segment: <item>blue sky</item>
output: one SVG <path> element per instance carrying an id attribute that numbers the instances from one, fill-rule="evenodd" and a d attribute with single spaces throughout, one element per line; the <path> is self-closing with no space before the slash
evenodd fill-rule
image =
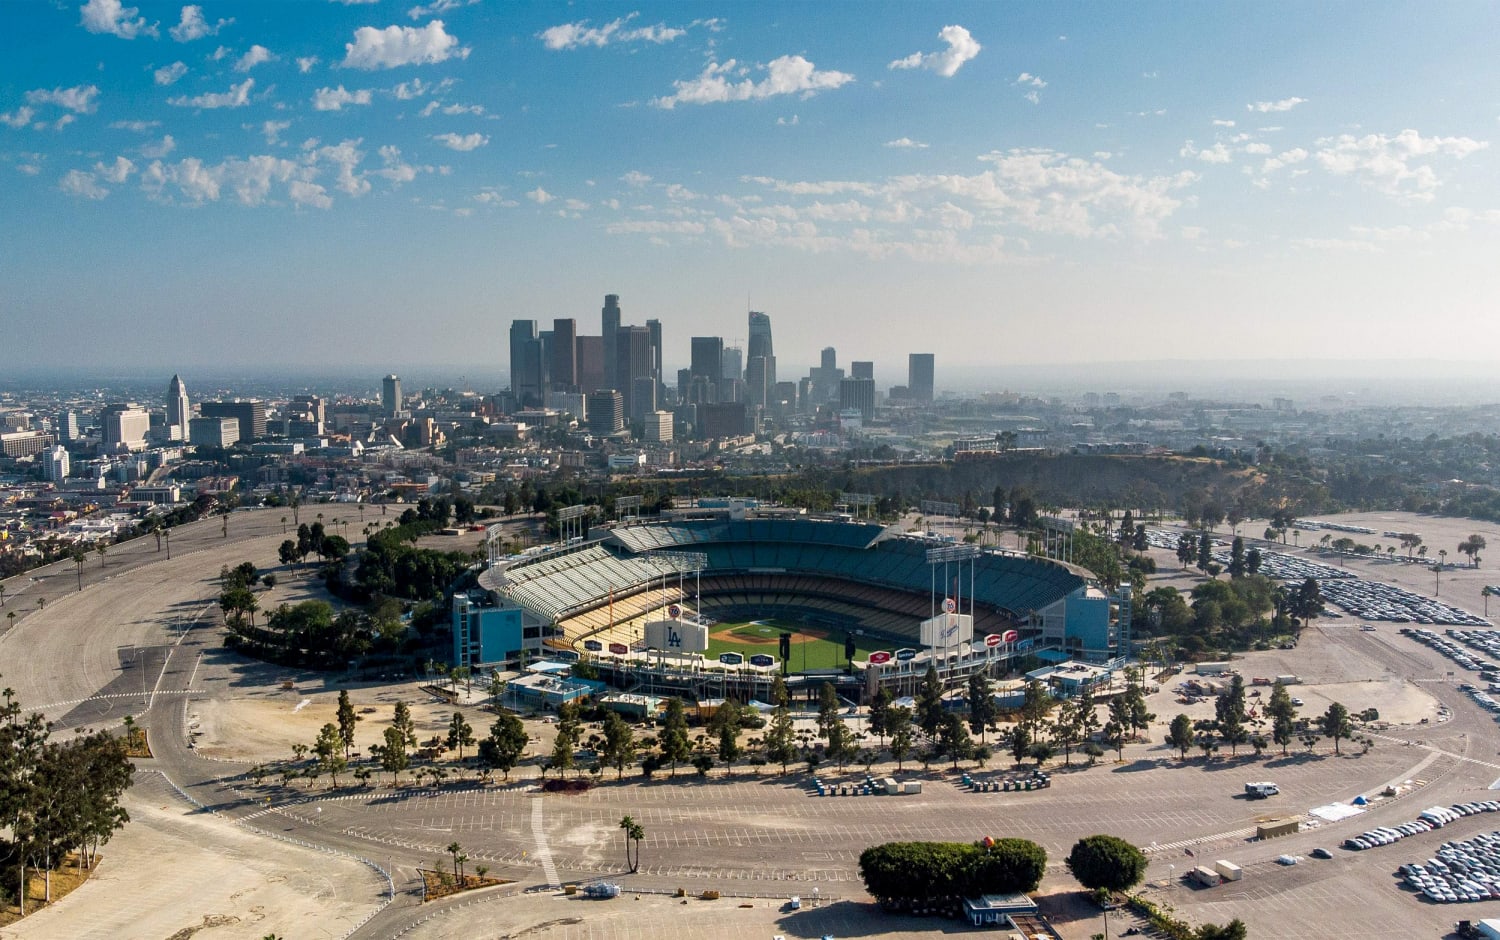
<path id="1" fill-rule="evenodd" d="M 0 330 L 10 362 L 37 368 L 94 362 L 113 367 L 503 365 L 510 319 L 573 316 L 594 333 L 603 293 L 620 293 L 627 322 L 665 321 L 668 365 L 685 362 L 690 334 L 744 338 L 746 306 L 771 313 L 783 375 L 813 363 L 822 345 L 881 364 L 880 384 L 896 383 L 907 350 L 934 351 L 943 367 L 1157 359 L 1497 358 L 1500 186 L 1493 141 L 1500 129 L 1500 8 L 1492 4 L 1283 4 L 859 3 L 527 4 L 469 0 L 164 4 L 76 1 L 0 5 Z"/>

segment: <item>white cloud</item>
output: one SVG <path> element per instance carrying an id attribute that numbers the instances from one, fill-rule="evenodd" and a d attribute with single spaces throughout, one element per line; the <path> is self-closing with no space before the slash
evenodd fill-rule
<path id="1" fill-rule="evenodd" d="M 633 188 L 638 188 L 644 186 L 652 181 L 652 177 L 642 172 L 635 170 L 631 170 L 620 177 L 620 180 Z"/>
<path id="2" fill-rule="evenodd" d="M 290 121 L 277 121 L 267 120 L 261 125 L 260 130 L 267 144 L 273 146 L 281 143 L 280 134 L 291 126 Z"/>
<path id="3" fill-rule="evenodd" d="M 146 133 L 160 126 L 160 121 L 130 120 L 113 121 L 109 126 L 113 129 L 127 130 L 138 133 Z"/>
<path id="4" fill-rule="evenodd" d="M 1047 82 L 1039 77 L 1023 71 L 1011 85 L 1035 87 L 1039 89 L 1047 87 Z"/>
<path id="5" fill-rule="evenodd" d="M 1261 156 L 1271 154 L 1272 150 L 1271 145 L 1260 142 L 1246 143 L 1243 149 L 1246 154 Z"/>
<path id="6" fill-rule="evenodd" d="M 414 180 L 418 172 L 418 167 L 407 163 L 401 158 L 401 151 L 393 145 L 387 145 L 379 148 L 379 152 L 384 164 L 383 168 L 373 173 L 392 182 L 393 186 Z M 426 171 L 430 172 L 431 168 L 427 166 Z"/>
<path id="7" fill-rule="evenodd" d="M 142 156 L 148 159 L 162 159 L 176 149 L 176 143 L 172 135 L 166 134 L 160 141 L 143 145 L 138 149 Z"/>
<path id="8" fill-rule="evenodd" d="M 154 70 L 154 79 L 156 84 L 162 86 L 170 86 L 187 74 L 188 68 L 183 62 L 177 61 L 170 65 L 161 67 Z"/>
<path id="9" fill-rule="evenodd" d="M 231 55 L 231 50 L 227 47 L 221 45 L 216 48 L 209 58 L 213 61 L 220 61 Z"/>
<path id="10" fill-rule="evenodd" d="M 12 128 L 23 128 L 28 125 L 35 114 L 35 110 L 31 107 L 21 106 L 14 111 L 0 114 L 0 122 Z"/>
<path id="11" fill-rule="evenodd" d="M 92 114 L 97 108 L 98 87 L 93 85 L 66 88 L 42 89 L 31 90 L 26 93 L 26 99 L 29 104 L 54 104 L 77 113 Z"/>
<path id="12" fill-rule="evenodd" d="M 343 66 L 364 69 L 394 68 L 407 65 L 439 63 L 453 57 L 466 58 L 471 49 L 459 46 L 457 38 L 447 33 L 442 20 L 434 20 L 421 28 L 390 26 L 382 30 L 371 27 L 361 27 L 355 31 L 355 42 L 347 44 Z"/>
<path id="13" fill-rule="evenodd" d="M 189 5 L 182 8 L 180 22 L 169 30 L 171 37 L 178 42 L 183 43 L 193 41 L 206 36 L 217 35 L 220 30 L 234 22 L 233 18 L 221 19 L 215 24 L 211 26 L 206 22 L 201 6 Z"/>
<path id="14" fill-rule="evenodd" d="M 679 103 L 696 104 L 763 99 L 784 94 L 800 94 L 806 98 L 820 91 L 837 88 L 854 80 L 851 74 L 830 70 L 818 71 L 812 62 L 800 56 L 783 55 L 766 65 L 767 77 L 758 83 L 747 77 L 740 81 L 731 81 L 729 75 L 743 76 L 748 72 L 731 59 L 722 64 L 710 63 L 698 77 L 691 80 L 674 82 L 675 94 L 652 100 L 657 107 L 672 109 Z"/>
<path id="15" fill-rule="evenodd" d="M 337 168 L 336 188 L 352 196 L 358 196 L 369 192 L 371 185 L 362 173 L 355 173 L 355 169 L 364 158 L 364 153 L 357 149 L 362 139 L 344 140 L 338 145 L 317 148 L 312 154 L 316 159 L 327 160 Z"/>
<path id="16" fill-rule="evenodd" d="M 945 50 L 928 53 L 917 52 L 889 64 L 889 69 L 904 69 L 925 68 L 945 77 L 951 77 L 967 62 L 976 57 L 982 48 L 965 27 L 949 24 L 939 31 L 938 37 L 949 46 Z"/>
<path id="17" fill-rule="evenodd" d="M 539 186 L 534 190 L 530 191 L 525 194 L 527 198 L 539 204 L 543 205 L 554 200 L 556 197 Z"/>
<path id="18" fill-rule="evenodd" d="M 242 73 L 247 72 L 256 66 L 278 58 L 265 47 L 255 43 L 235 64 L 234 70 Z"/>
<path id="19" fill-rule="evenodd" d="M 1395 135 L 1371 134 L 1358 138 L 1347 134 L 1318 140 L 1315 158 L 1320 168 L 1335 175 L 1352 177 L 1375 191 L 1407 201 L 1425 202 L 1433 199 L 1433 191 L 1441 185 L 1435 170 L 1429 165 L 1415 162 L 1422 158 L 1444 156 L 1460 160 L 1489 146 L 1488 142 L 1464 137 L 1422 137 L 1417 130 L 1407 129 Z"/>
<path id="20" fill-rule="evenodd" d="M 135 172 L 135 164 L 124 156 L 117 156 L 113 164 L 95 163 L 94 172 L 100 177 L 109 182 L 116 184 L 124 183 L 131 173 Z"/>
<path id="21" fill-rule="evenodd" d="M 288 183 L 288 194 L 295 205 L 324 209 L 331 208 L 333 201 L 323 186 L 303 180 L 294 180 Z"/>
<path id="22" fill-rule="evenodd" d="M 315 91 L 312 101 L 314 109 L 320 111 L 340 111 L 346 105 L 369 105 L 372 101 L 372 92 L 367 89 L 347 91 L 341 83 L 337 88 L 320 88 Z"/>
<path id="23" fill-rule="evenodd" d="M 407 15 L 414 20 L 448 12 L 466 5 L 476 4 L 480 0 L 433 0 L 427 4 L 415 6 L 407 11 Z"/>
<path id="24" fill-rule="evenodd" d="M 914 174 L 871 180 L 784 180 L 767 177 L 741 178 L 759 192 L 714 194 L 690 203 L 629 206 L 605 230 L 616 235 L 641 235 L 667 245 L 675 237 L 691 240 L 709 236 L 732 248 L 759 245 L 815 253 L 845 252 L 877 260 L 900 257 L 926 262 L 984 264 L 1007 262 L 1032 251 L 1031 238 L 1158 240 L 1179 231 L 1172 218 L 1191 197 L 1183 192 L 1200 179 L 1191 171 L 1164 176 L 1136 176 L 1115 172 L 1098 162 L 1048 150 L 1013 150 L 982 155 L 983 169 L 971 174 Z"/>
<path id="25" fill-rule="evenodd" d="M 907 137 L 903 137 L 885 142 L 883 146 L 887 148 L 898 149 L 926 149 L 930 146 L 926 143 L 917 141 Z"/>
<path id="26" fill-rule="evenodd" d="M 1215 119 L 1211 122 L 1214 126 L 1230 128 L 1235 127 L 1237 123 L 1233 120 Z"/>
<path id="27" fill-rule="evenodd" d="M 514 207 L 518 205 L 516 201 L 508 199 L 495 190 L 485 190 L 469 198 L 475 201 L 484 204 L 502 207 Z"/>
<path id="28" fill-rule="evenodd" d="M 589 27 L 587 19 L 551 27 L 537 35 L 549 50 L 558 51 L 574 49 L 584 46 L 602 47 L 612 43 L 644 41 L 659 44 L 673 41 L 686 34 L 686 30 L 658 24 L 650 26 L 626 28 L 630 22 L 640 14 L 634 12 L 625 17 L 614 20 L 600 27 Z"/>
<path id="29" fill-rule="evenodd" d="M 124 39 L 134 39 L 137 35 L 158 36 L 157 27 L 138 16 L 139 8 L 123 6 L 121 0 L 89 0 L 80 9 L 81 23 L 88 32 L 114 35 Z"/>
<path id="30" fill-rule="evenodd" d="M 411 100 L 437 91 L 439 86 L 432 83 L 427 83 L 418 77 L 408 82 L 400 83 L 392 89 L 392 93 L 399 100 Z"/>
<path id="31" fill-rule="evenodd" d="M 1309 157 L 1309 152 L 1301 148 L 1293 148 L 1274 157 L 1267 158 L 1262 164 L 1261 173 L 1267 174 L 1287 166 L 1303 162 Z"/>
<path id="32" fill-rule="evenodd" d="M 206 93 L 195 96 L 181 96 L 167 99 L 167 103 L 174 106 L 204 109 L 213 109 L 229 107 L 240 107 L 248 104 L 250 92 L 254 85 L 254 78 L 246 78 L 240 85 L 232 85 L 226 93 Z"/>
<path id="33" fill-rule="evenodd" d="M 433 135 L 432 139 L 441 143 L 449 149 L 462 152 L 471 151 L 488 143 L 489 137 L 478 133 L 473 133 L 466 135 L 459 135 L 451 132 L 439 135 Z"/>
<path id="34" fill-rule="evenodd" d="M 305 74 L 309 73 L 319 61 L 319 57 L 315 56 L 299 57 L 295 60 L 300 73 Z"/>
<path id="35" fill-rule="evenodd" d="M 70 195 L 99 201 L 109 195 L 109 191 L 100 185 L 95 175 L 81 170 L 74 169 L 65 174 L 59 183 L 60 190 Z"/>
<path id="36" fill-rule="evenodd" d="M 1248 111 L 1260 113 L 1288 112 L 1301 103 L 1306 103 L 1307 99 L 1299 97 L 1291 97 L 1275 101 L 1260 101 L 1252 103 L 1246 105 Z"/>
<path id="37" fill-rule="evenodd" d="M 49 124 L 45 122 L 38 122 L 33 126 L 37 130 L 45 130 L 50 129 L 59 131 L 75 121 L 77 116 L 70 113 L 61 115 Z"/>
<path id="38" fill-rule="evenodd" d="M 783 117 L 778 117 L 776 123 L 779 126 L 796 126 L 800 123 L 799 116 L 794 114 L 790 119 Z"/>
<path id="39" fill-rule="evenodd" d="M 1203 162 L 1214 164 L 1226 164 L 1232 162 L 1232 155 L 1227 145 L 1221 141 L 1208 148 L 1202 149 L 1197 148 L 1192 140 L 1188 140 L 1179 151 L 1179 155 L 1185 158 L 1195 158 Z"/>

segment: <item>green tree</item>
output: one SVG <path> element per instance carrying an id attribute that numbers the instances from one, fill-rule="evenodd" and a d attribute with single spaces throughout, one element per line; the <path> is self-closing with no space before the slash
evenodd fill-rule
<path id="1" fill-rule="evenodd" d="M 1285 685 L 1278 680 L 1273 686 L 1264 712 L 1272 722 L 1272 736 L 1274 741 L 1282 747 L 1283 756 L 1287 755 L 1287 748 L 1296 738 L 1295 725 L 1297 710 Z"/>
<path id="2" fill-rule="evenodd" d="M 1246 925 L 1237 918 L 1224 925 L 1203 924 L 1199 926 L 1193 934 L 1192 940 L 1246 940 L 1248 934 Z"/>
<path id="3" fill-rule="evenodd" d="M 688 759 L 691 753 L 684 704 L 680 698 L 673 696 L 668 699 L 665 724 L 660 739 L 660 747 L 662 758 L 670 764 L 673 777 L 678 763 Z"/>
<path id="4" fill-rule="evenodd" d="M 888 716 L 887 729 L 890 735 L 889 753 L 898 761 L 898 773 L 904 769 L 904 759 L 911 754 L 914 744 L 913 721 L 911 708 L 897 706 L 891 708 Z"/>
<path id="5" fill-rule="evenodd" d="M 894 697 L 889 687 L 882 686 L 870 702 L 868 717 L 868 726 L 870 733 L 878 735 L 882 748 L 885 744 L 885 737 L 889 730 L 888 718 Z"/>
<path id="6" fill-rule="evenodd" d="M 617 779 L 623 778 L 623 768 L 635 761 L 635 746 L 633 729 L 618 713 L 611 711 L 605 720 L 604 729 L 604 746 L 602 756 L 605 764 L 617 769 Z"/>
<path id="7" fill-rule="evenodd" d="M 474 746 L 476 740 L 473 729 L 465 719 L 461 712 L 455 710 L 452 714 L 446 737 L 447 748 L 458 750 L 458 759 L 462 763 L 464 747 Z"/>
<path id="8" fill-rule="evenodd" d="M 341 690 L 339 694 L 337 712 L 337 725 L 343 747 L 346 760 L 352 752 L 357 724 L 361 719 L 354 709 L 347 690 Z"/>
<path id="9" fill-rule="evenodd" d="M 967 693 L 969 709 L 969 729 L 971 734 L 979 736 L 981 742 L 984 742 L 987 729 L 996 723 L 999 713 L 998 707 L 991 692 L 988 675 L 977 670 L 969 676 Z"/>
<path id="10" fill-rule="evenodd" d="M 1091 890 L 1104 889 L 1113 892 L 1124 892 L 1140 883 L 1146 871 L 1147 859 L 1144 853 L 1133 844 L 1114 836 L 1101 834 L 1080 839 L 1073 847 L 1066 861 L 1069 871 L 1080 884 Z"/>
<path id="11" fill-rule="evenodd" d="M 776 704 L 764 738 L 766 756 L 769 761 L 781 764 L 783 774 L 787 773 L 787 768 L 796 755 L 796 741 L 794 727 L 787 690 L 780 677 L 777 677 L 773 686 L 772 696 Z"/>
<path id="12" fill-rule="evenodd" d="M 1231 677 L 1230 684 L 1216 697 L 1215 706 L 1216 721 L 1219 732 L 1230 746 L 1232 755 L 1237 753 L 1237 746 L 1248 740 L 1246 698 L 1243 676 L 1236 674 Z"/>
<path id="13" fill-rule="evenodd" d="M 930 662 L 916 694 L 916 723 L 929 738 L 936 737 L 944 720 L 943 695 L 943 687 L 934 664 Z"/>
<path id="14" fill-rule="evenodd" d="M 1192 747 L 1194 742 L 1194 731 L 1192 721 L 1186 713 L 1180 713 L 1171 721 L 1165 743 L 1179 751 L 1180 759 L 1185 760 L 1188 749 Z"/>
<path id="15" fill-rule="evenodd" d="M 819 690 L 819 705 L 817 721 L 820 736 L 825 742 L 829 740 L 835 726 L 843 726 L 843 721 L 840 712 L 840 704 L 834 686 L 829 682 L 823 682 Z"/>
<path id="16" fill-rule="evenodd" d="M 1018 724 L 1011 730 L 1010 743 L 1011 752 L 1017 765 L 1022 763 L 1029 753 L 1032 740 L 1031 734 L 1024 724 Z"/>
<path id="17" fill-rule="evenodd" d="M 402 736 L 406 748 L 415 748 L 417 744 L 415 725 L 411 715 L 409 706 L 403 701 L 397 701 L 394 707 L 392 725 Z"/>
<path id="18" fill-rule="evenodd" d="M 949 712 L 939 730 L 938 749 L 952 760 L 954 769 L 957 769 L 958 761 L 972 757 L 973 744 L 963 718 L 955 712 Z"/>
<path id="19" fill-rule="evenodd" d="M 1340 741 L 1352 736 L 1352 723 L 1348 710 L 1342 703 L 1333 702 L 1319 719 L 1319 725 L 1324 735 L 1334 740 L 1336 756 L 1340 753 Z"/>
<path id="20" fill-rule="evenodd" d="M 738 741 L 738 737 L 741 725 L 741 707 L 735 699 L 729 698 L 724 701 L 716 711 L 710 724 L 710 731 L 717 735 L 717 757 L 725 764 L 727 772 L 732 775 L 733 764 L 741 755 L 742 749 Z"/>
<path id="21" fill-rule="evenodd" d="M 484 767 L 501 770 L 507 780 L 510 772 L 517 764 L 530 740 L 521 720 L 512 713 L 501 711 L 492 725 L 489 734 L 479 745 L 479 758 Z"/>
<path id="22" fill-rule="evenodd" d="M 400 728 L 394 725 L 385 729 L 383 736 L 384 742 L 379 755 L 383 769 L 393 774 L 393 786 L 398 782 L 400 772 L 409 767 L 409 758 L 406 750 L 407 744 L 407 737 Z"/>
<path id="23" fill-rule="evenodd" d="M 337 725 L 328 722 L 321 729 L 314 745 L 314 750 L 321 770 L 329 774 L 334 788 L 338 787 L 338 774 L 347 769 L 347 759 L 344 752 L 344 742 Z"/>
<path id="24" fill-rule="evenodd" d="M 1063 700 L 1060 704 L 1051 727 L 1052 740 L 1055 746 L 1062 748 L 1065 756 L 1065 766 L 1071 766 L 1071 751 L 1079 740 L 1080 716 L 1078 708 L 1078 702 L 1076 698 Z"/>

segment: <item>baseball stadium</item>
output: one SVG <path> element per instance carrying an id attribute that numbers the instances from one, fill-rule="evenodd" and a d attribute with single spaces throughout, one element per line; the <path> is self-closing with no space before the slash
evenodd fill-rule
<path id="1" fill-rule="evenodd" d="M 593 662 L 617 684 L 629 688 L 661 681 L 666 672 L 679 677 L 729 674 L 761 692 L 774 675 L 825 677 L 834 672 L 855 674 L 845 681 L 855 693 L 871 677 L 896 682 L 925 671 L 930 661 L 951 675 L 1022 653 L 1047 658 L 1105 661 L 1116 657 L 1129 621 L 1129 590 L 1108 595 L 1087 569 L 1061 561 L 964 543 L 841 516 L 820 517 L 795 510 L 738 509 L 673 514 L 660 520 L 627 522 L 599 528 L 570 544 L 512 556 L 493 554 L 476 591 L 455 599 L 455 666 L 488 667 L 531 654 Z"/>

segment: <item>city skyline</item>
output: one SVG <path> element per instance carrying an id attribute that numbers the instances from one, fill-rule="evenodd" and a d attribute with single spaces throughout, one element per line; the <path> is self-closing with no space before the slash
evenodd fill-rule
<path id="1" fill-rule="evenodd" d="M 256 4 L 89 3 L 5 6 L 0 97 L 0 183 L 4 333 L 24 372 L 80 363 L 131 371 L 280 368 L 384 372 L 455 366 L 504 372 L 512 319 L 596 321 L 602 295 L 619 294 L 629 323 L 663 323 L 666 368 L 687 364 L 689 336 L 716 335 L 747 349 L 746 311 L 765 311 L 777 324 L 780 371 L 797 375 L 829 344 L 846 360 L 875 361 L 884 388 L 912 349 L 934 350 L 944 376 L 1018 363 L 1230 359 L 1486 359 L 1500 333 L 1485 304 L 1500 283 L 1491 263 L 1500 211 L 1494 147 L 1500 76 L 1486 46 L 1500 13 L 1480 4 L 1367 9 L 1134 7 L 1128 11 L 1069 5 L 683 5 L 307 4 L 295 19 Z"/>

